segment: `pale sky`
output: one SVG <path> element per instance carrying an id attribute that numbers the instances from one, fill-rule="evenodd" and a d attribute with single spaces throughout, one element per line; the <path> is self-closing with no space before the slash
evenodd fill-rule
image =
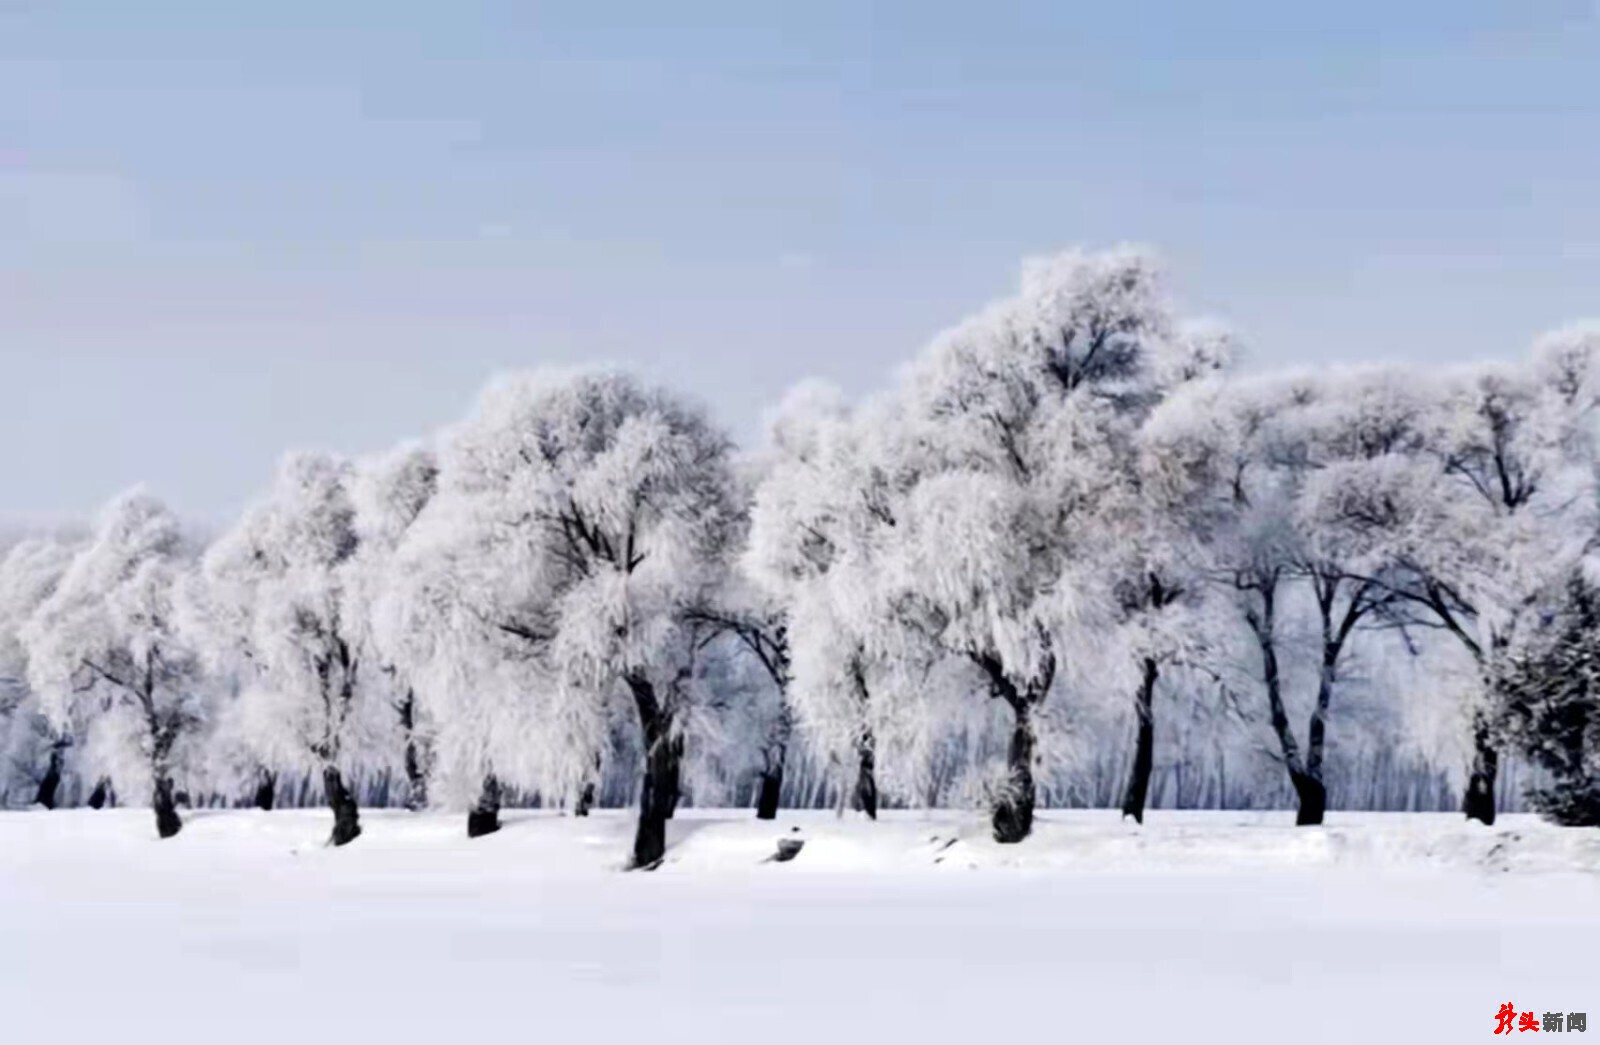
<path id="1" fill-rule="evenodd" d="M 1185 308 L 1228 318 L 1244 332 L 1256 366 L 1397 358 L 1430 363 L 1517 355 L 1540 330 L 1600 312 L 1600 16 L 1592 0 L 1372 2 L 666 3 L 102 2 L 0 0 L 0 514 L 75 516 L 140 480 L 197 520 L 223 520 L 265 485 L 276 457 L 291 446 L 369 452 L 457 417 L 498 369 L 592 360 L 627 364 L 698 395 L 743 439 L 790 382 L 817 375 L 858 394 L 878 386 L 933 333 L 1012 285 L 1022 256 L 1074 244 L 1148 243 L 1162 249 Z"/>

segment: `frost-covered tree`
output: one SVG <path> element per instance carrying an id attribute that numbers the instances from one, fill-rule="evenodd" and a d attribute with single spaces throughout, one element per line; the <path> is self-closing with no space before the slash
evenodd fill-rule
<path id="1" fill-rule="evenodd" d="M 736 574 L 730 573 L 729 582 L 712 596 L 712 601 L 693 614 L 712 634 L 730 640 L 730 655 L 746 657 L 757 665 L 775 697 L 770 714 L 757 713 L 759 701 L 747 699 L 741 703 L 745 713 L 734 720 L 745 728 L 744 743 L 758 754 L 756 819 L 775 819 L 780 805 L 788 753 L 794 730 L 794 710 L 790 693 L 792 677 L 787 615 L 777 600 L 766 597 Z M 736 672 L 725 669 L 717 680 L 730 691 L 740 686 Z"/>
<path id="2" fill-rule="evenodd" d="M 723 586 L 699 612 L 711 632 L 731 641 L 731 653 L 754 662 L 771 692 L 770 711 L 758 698 L 741 701 L 745 744 L 758 754 L 756 810 L 757 819 L 774 819 L 780 807 L 789 752 L 795 728 L 788 612 L 783 600 L 758 582 L 751 574 L 749 558 L 751 518 L 757 492 L 771 471 L 784 460 L 771 449 L 737 461 L 736 473 L 739 502 L 739 529 L 733 543 L 741 555 L 737 567 L 726 572 Z M 730 665 L 723 670 L 723 684 L 738 689 L 740 676 Z"/>
<path id="3" fill-rule="evenodd" d="M 1391 597 L 1385 613 L 1401 628 L 1436 630 L 1455 639 L 1477 668 L 1478 680 L 1467 707 L 1472 756 L 1463 803 L 1467 818 L 1494 823 L 1499 761 L 1490 693 L 1505 646 L 1580 554 L 1595 526 L 1594 425 L 1598 416 L 1600 331 L 1579 325 L 1541 337 L 1530 364 L 1474 366 L 1453 371 L 1433 382 L 1414 374 L 1415 383 L 1431 388 L 1431 417 L 1417 467 L 1396 469 L 1379 517 L 1370 512 L 1373 529 L 1383 529 L 1394 556 L 1380 579 Z"/>
<path id="4" fill-rule="evenodd" d="M 498 831 L 503 791 L 509 787 L 541 795 L 545 803 L 562 803 L 591 787 L 611 730 L 606 706 L 587 692 L 563 687 L 544 636 L 523 625 L 552 611 L 561 572 L 527 507 L 515 500 L 523 491 L 533 459 L 516 447 L 518 418 L 508 400 L 516 396 L 504 382 L 481 398 L 476 415 L 441 436 L 436 492 L 398 544 L 373 605 L 372 624 L 378 646 L 414 688 L 418 708 L 431 724 L 436 777 L 431 797 L 435 804 L 467 809 L 467 834 L 475 838 Z M 492 412 L 501 426 L 491 433 Z"/>
<path id="5" fill-rule="evenodd" d="M 694 407 L 621 373 L 546 372 L 512 376 L 490 385 L 471 416 L 441 440 L 439 494 L 419 519 L 398 557 L 398 572 L 412 579 L 400 598 L 413 609 L 384 614 L 401 636 L 427 629 L 435 639 L 423 652 L 421 671 L 445 670 L 422 691 L 454 703 L 439 714 L 446 748 L 470 750 L 490 774 L 512 774 L 547 794 L 571 794 L 593 778 L 595 760 L 624 707 L 636 726 L 645 769 L 633 866 L 654 867 L 665 853 L 665 825 L 678 801 L 687 732 L 692 730 L 696 701 L 695 658 L 708 632 L 700 614 L 722 584 L 737 527 L 739 505 L 727 439 Z M 479 724 L 464 741 L 446 736 L 453 719 Z M 514 735 L 522 751 L 496 750 L 494 737 Z"/>
<path id="6" fill-rule="evenodd" d="M 1284 764 L 1300 801 L 1300 823 L 1318 823 L 1327 798 L 1323 762 L 1334 694 L 1358 631 L 1368 627 L 1414 627 L 1417 615 L 1405 611 L 1409 575 L 1418 548 L 1437 538 L 1437 507 L 1441 497 L 1439 468 L 1429 454 L 1434 436 L 1437 389 L 1427 375 L 1385 368 L 1283 377 L 1275 376 L 1203 387 L 1164 406 L 1154 425 L 1176 464 L 1171 478 L 1216 497 L 1210 508 L 1188 503 L 1174 506 L 1174 514 L 1191 525 L 1210 524 L 1206 550 L 1221 564 L 1259 651 L 1259 676 Z M 1314 692 L 1304 749 L 1289 724 L 1288 678 L 1302 649 L 1311 663 Z M 1302 615 L 1310 616 L 1310 633 L 1302 643 L 1294 628 Z"/>
<path id="7" fill-rule="evenodd" d="M 166 839 L 180 832 L 174 777 L 180 766 L 193 760 L 199 731 L 206 721 L 206 686 L 199 660 L 175 621 L 174 593 L 183 572 L 191 566 L 194 550 L 175 517 L 151 495 L 137 490 L 117 498 L 105 509 L 92 539 L 73 558 L 56 587 L 24 626 L 20 636 L 27 651 L 29 680 L 49 718 L 61 732 L 98 731 L 110 753 L 110 774 L 126 792 L 141 783 L 149 787 L 159 836 Z"/>
<path id="8" fill-rule="evenodd" d="M 383 629 L 373 627 L 374 606 L 391 583 L 396 553 L 407 533 L 438 490 L 438 464 L 433 450 L 422 444 L 406 444 L 378 457 L 358 462 L 351 486 L 358 548 L 345 570 L 345 616 L 359 650 L 358 658 L 369 666 L 364 683 L 375 690 L 387 686 L 403 746 L 402 762 L 407 782 L 406 807 L 415 811 L 428 805 L 428 778 L 431 767 L 431 730 L 414 684 L 400 667 L 404 654 L 382 648 Z"/>
<path id="9" fill-rule="evenodd" d="M 1154 761 L 1155 737 L 1155 695 L 1162 673 L 1175 667 L 1191 670 L 1201 663 L 1208 639 L 1198 621 L 1197 606 L 1206 596 L 1207 550 L 1198 533 L 1144 490 L 1149 475 L 1158 484 L 1163 480 L 1160 442 L 1145 439 L 1141 430 L 1130 453 L 1121 459 L 1131 496 L 1120 500 L 1125 517 L 1101 523 L 1115 526 L 1117 539 L 1109 543 L 1102 563 L 1112 578 L 1109 586 L 1114 605 L 1118 653 L 1136 664 L 1134 709 L 1136 726 L 1135 750 L 1121 804 L 1122 814 L 1142 823 Z M 1192 323 L 1181 328 L 1173 349 L 1158 358 L 1159 393 L 1164 396 L 1193 381 L 1216 377 L 1230 364 L 1233 354 L 1231 333 L 1214 323 Z"/>
<path id="10" fill-rule="evenodd" d="M 888 667 L 869 646 L 875 631 L 881 634 L 883 621 L 867 609 L 876 533 L 893 526 L 894 481 L 884 463 L 885 446 L 876 439 L 887 427 L 876 409 L 850 410 L 836 388 L 808 381 L 791 390 L 774 415 L 760 461 L 760 478 L 752 498 L 748 538 L 740 569 L 770 601 L 774 638 L 780 625 L 785 649 L 773 648 L 766 658 L 787 680 L 787 704 L 820 757 L 848 772 L 845 792 L 855 809 L 875 819 L 879 801 L 878 765 L 879 737 L 886 731 L 885 704 L 872 698 Z"/>
<path id="11" fill-rule="evenodd" d="M 9 792 L 14 784 L 28 789 L 32 803 L 51 809 L 55 807 L 65 771 L 65 753 L 72 743 L 72 734 L 56 729 L 40 707 L 38 696 L 28 683 L 28 656 L 20 635 L 24 625 L 53 592 L 77 550 L 75 544 L 55 536 L 33 536 L 20 539 L 0 557 L 0 760 L 0 790 Z"/>
<path id="12" fill-rule="evenodd" d="M 1428 406 L 1425 384 L 1414 374 L 1401 368 L 1372 368 L 1325 376 L 1315 394 L 1288 412 L 1276 451 L 1280 456 L 1278 467 L 1291 475 L 1295 496 L 1293 523 L 1299 532 L 1294 573 L 1308 585 L 1315 605 L 1317 666 L 1315 702 L 1309 725 L 1304 772 L 1310 782 L 1301 788 L 1301 823 L 1320 823 L 1327 792 L 1322 767 L 1332 700 L 1358 629 L 1375 623 L 1393 598 L 1378 578 L 1394 558 L 1394 537 L 1411 532 L 1406 523 L 1415 518 L 1414 490 L 1426 488 L 1428 476 L 1415 459 L 1425 442 Z"/>
<path id="13" fill-rule="evenodd" d="M 1558 823 L 1577 826 L 1600 826 L 1600 590 L 1590 578 L 1593 563 L 1571 573 L 1559 597 L 1545 610 L 1540 621 L 1525 628 L 1504 643 L 1503 654 L 1495 659 L 1492 689 L 1497 733 L 1550 775 L 1550 784 L 1530 792 L 1529 799 L 1543 816 Z"/>
<path id="14" fill-rule="evenodd" d="M 756 818 L 770 820 L 776 818 L 782 796 L 788 752 L 794 728 L 794 714 L 789 692 L 792 677 L 786 620 L 781 615 L 750 615 L 732 622 L 730 630 L 748 653 L 758 661 L 773 685 L 777 698 L 776 713 L 770 717 L 770 723 L 762 732 L 758 745 L 760 760 Z"/>
<path id="15" fill-rule="evenodd" d="M 206 550 L 189 608 L 192 631 L 202 640 L 211 663 L 239 672 L 245 682 L 239 699 L 245 737 L 264 764 L 318 773 L 334 820 L 330 842 L 342 846 L 361 833 L 356 800 L 348 776 L 359 766 L 384 758 L 395 723 L 364 691 L 358 627 L 347 617 L 347 569 L 359 545 L 350 491 L 353 470 L 347 461 L 324 454 L 296 453 L 282 461 L 272 491 Z"/>
<path id="16" fill-rule="evenodd" d="M 1446 503 L 1427 556 L 1418 556 L 1416 579 L 1428 609 L 1468 648 L 1486 676 L 1495 670 L 1494 661 L 1538 597 L 1580 553 L 1595 529 L 1595 423 L 1600 414 L 1600 328 L 1590 325 L 1554 331 L 1539 340 L 1523 381 L 1485 372 L 1461 389 L 1440 453 L 1457 497 Z M 1480 708 L 1473 716 L 1474 757 L 1464 800 L 1468 817 L 1493 823 L 1498 756 L 1493 743 L 1493 713 Z"/>
<path id="17" fill-rule="evenodd" d="M 1498 669 L 1497 662 L 1548 568 L 1533 557 L 1553 554 L 1534 505 L 1552 465 L 1561 470 L 1559 457 L 1540 427 L 1546 401 L 1529 372 L 1485 365 L 1451 375 L 1442 391 L 1432 451 L 1444 481 L 1431 484 L 1426 523 L 1393 572 L 1394 588 L 1410 612 L 1402 620 L 1444 628 L 1468 652 L 1485 681 L 1471 714 L 1472 760 L 1462 802 L 1467 818 L 1494 824 L 1499 758 L 1489 707 L 1489 680 Z"/>
<path id="18" fill-rule="evenodd" d="M 510 786 L 541 794 L 546 802 L 561 802 L 587 782 L 607 740 L 607 722 L 580 700 L 564 706 L 546 653 L 516 629 L 532 607 L 547 608 L 554 592 L 547 559 L 523 531 L 528 522 L 502 500 L 522 462 L 498 461 L 472 453 L 447 433 L 441 446 L 439 490 L 400 542 L 373 607 L 373 628 L 378 646 L 413 687 L 419 711 L 432 726 L 431 751 L 435 774 L 429 794 L 434 805 L 468 809 L 467 834 L 472 838 L 496 832 L 503 788 Z"/>
<path id="19" fill-rule="evenodd" d="M 1245 625 L 1259 656 L 1259 680 L 1271 711 L 1271 720 L 1292 779 L 1304 778 L 1304 767 L 1288 717 L 1279 662 L 1278 606 L 1299 551 L 1293 520 L 1291 491 L 1274 465 L 1271 434 L 1278 417 L 1303 393 L 1294 381 L 1255 378 L 1229 381 L 1202 380 L 1177 391 L 1157 408 L 1141 433 L 1147 496 L 1155 500 L 1162 514 L 1193 532 L 1206 551 L 1216 584 L 1228 594 L 1228 610 Z M 1220 612 L 1224 603 L 1219 597 L 1211 605 Z"/>
<path id="20" fill-rule="evenodd" d="M 939 338 L 911 369 L 900 391 L 898 454 L 913 477 L 897 505 L 876 583 L 884 591 L 874 602 L 892 607 L 894 624 L 938 658 L 952 658 L 976 669 L 984 691 L 1011 711 L 1011 734 L 1005 774 L 992 803 L 995 838 L 1014 843 L 1030 834 L 1035 803 L 1036 713 L 1054 683 L 1076 628 L 1102 603 L 1106 578 L 1096 560 L 1117 532 L 1132 493 L 1125 479 L 1136 424 L 1156 391 L 1156 362 L 1170 347 L 1173 327 L 1152 260 L 1138 251 L 1121 249 L 1099 254 L 1071 252 L 1025 265 L 1020 291 Z"/>

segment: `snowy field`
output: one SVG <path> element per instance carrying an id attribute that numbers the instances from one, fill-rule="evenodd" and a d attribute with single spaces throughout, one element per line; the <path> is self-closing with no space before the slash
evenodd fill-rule
<path id="1" fill-rule="evenodd" d="M 746 813 L 685 812 L 672 826 L 672 851 L 657 874 L 618 874 L 632 828 L 626 813 L 581 820 L 512 811 L 501 834 L 468 842 L 459 816 L 364 812 L 365 836 L 344 850 L 324 848 L 325 812 L 194 811 L 177 840 L 156 842 L 148 811 L 0 812 L 0 1041 L 213 1043 L 590 1042 L 924 1043 L 928 1042 L 1467 1041 L 1490 1039 L 1498 1006 L 1588 1011 L 1600 1033 L 1600 831 L 1561 830 L 1515 816 L 1488 830 L 1451 815 L 1332 815 L 1325 829 L 1293 829 L 1290 814 L 1153 813 L 1143 829 L 1103 812 L 1046 814 L 1027 844 L 1002 848 L 988 841 L 981 821 L 947 813 L 892 814 L 878 825 L 807 813 L 759 824 Z M 807 845 L 792 863 L 763 862 L 795 825 Z"/>

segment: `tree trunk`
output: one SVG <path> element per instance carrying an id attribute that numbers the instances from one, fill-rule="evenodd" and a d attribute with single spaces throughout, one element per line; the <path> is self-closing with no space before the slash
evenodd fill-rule
<path id="1" fill-rule="evenodd" d="M 1146 657 L 1143 662 L 1143 673 L 1136 704 L 1138 723 L 1135 755 L 1121 809 L 1123 817 L 1132 817 L 1141 825 L 1147 798 L 1153 762 L 1153 695 L 1159 671 L 1155 658 Z"/>
<path id="2" fill-rule="evenodd" d="M 263 811 L 271 811 L 274 807 L 277 778 L 275 773 L 266 769 L 262 769 L 259 774 L 258 783 L 253 796 L 253 803 L 256 808 Z"/>
<path id="3" fill-rule="evenodd" d="M 1314 826 L 1323 824 L 1326 808 L 1326 790 L 1324 782 L 1320 778 L 1304 773 L 1291 770 L 1291 780 L 1298 799 L 1296 826 Z"/>
<path id="4" fill-rule="evenodd" d="M 361 835 L 357 802 L 347 788 L 338 769 L 331 765 L 324 768 L 323 777 L 326 800 L 334 816 L 334 825 L 329 840 L 331 845 L 343 846 Z"/>
<path id="5" fill-rule="evenodd" d="M 760 820 L 775 820 L 779 808 L 784 774 L 784 766 L 781 760 L 774 765 L 769 766 L 760 773 L 756 817 Z"/>
<path id="6" fill-rule="evenodd" d="M 876 820 L 878 808 L 878 791 L 875 774 L 875 762 L 876 744 L 875 736 L 870 726 L 863 724 L 861 733 L 857 741 L 858 767 L 856 782 L 850 797 L 854 809 L 866 814 L 869 819 Z M 867 719 L 870 695 L 866 682 L 864 669 L 859 654 L 850 663 L 850 671 L 864 723 Z"/>
<path id="7" fill-rule="evenodd" d="M 874 734 L 867 728 L 857 743 L 858 761 L 858 770 L 855 784 L 850 796 L 853 809 L 863 813 L 870 819 L 877 820 L 879 797 L 875 773 L 875 761 L 876 743 Z"/>
<path id="8" fill-rule="evenodd" d="M 1477 820 L 1486 825 L 1493 825 L 1496 818 L 1495 788 L 1499 762 L 1498 753 L 1491 741 L 1486 720 L 1480 713 L 1474 724 L 1474 757 L 1463 799 L 1463 810 L 1468 820 Z"/>
<path id="9" fill-rule="evenodd" d="M 1326 748 L 1327 724 L 1332 694 L 1337 678 L 1337 667 L 1343 644 L 1356 620 L 1355 603 L 1347 610 L 1342 624 L 1336 627 L 1332 616 L 1338 582 L 1319 578 L 1318 599 L 1321 619 L 1322 653 L 1316 701 L 1308 726 L 1306 757 L 1304 771 L 1291 777 L 1298 799 L 1297 826 L 1316 826 L 1324 823 L 1327 795 L 1323 769 Z"/>
<path id="10" fill-rule="evenodd" d="M 405 740 L 404 765 L 408 786 L 404 807 L 411 811 L 419 811 L 426 808 L 428 803 L 428 782 L 423 766 L 423 760 L 415 732 L 415 703 L 414 692 L 408 689 L 405 697 L 399 706 L 399 714 Z"/>
<path id="11" fill-rule="evenodd" d="M 672 717 L 661 705 L 650 682 L 637 676 L 627 680 L 635 698 L 645 745 L 645 762 L 638 823 L 632 865 L 636 869 L 655 869 L 664 858 L 666 846 L 666 824 L 676 803 L 683 747 L 682 738 L 672 736 Z"/>
<path id="12" fill-rule="evenodd" d="M 109 797 L 110 779 L 102 776 L 96 783 L 87 800 L 87 805 L 91 808 L 97 810 L 104 808 Z"/>
<path id="13" fill-rule="evenodd" d="M 46 771 L 37 788 L 34 803 L 52 811 L 56 807 L 62 775 L 64 742 L 58 741 L 51 745 Z"/>
<path id="14" fill-rule="evenodd" d="M 792 735 L 793 715 L 787 693 L 787 667 L 774 675 L 780 688 L 781 708 L 776 721 L 763 749 L 763 766 L 760 776 L 756 817 L 761 820 L 775 820 L 780 805 L 785 772 L 787 749 Z"/>
<path id="15" fill-rule="evenodd" d="M 1260 610 L 1247 612 L 1247 620 L 1257 639 L 1262 658 L 1263 682 L 1267 693 L 1272 727 L 1279 740 L 1284 763 L 1297 796 L 1297 826 L 1322 824 L 1326 806 L 1326 792 L 1320 773 L 1320 746 L 1313 749 L 1318 767 L 1312 772 L 1303 761 L 1289 721 L 1282 694 L 1282 683 L 1276 648 L 1275 607 L 1278 576 L 1274 573 L 1260 578 L 1256 589 L 1260 602 Z M 1324 710 L 1329 678 L 1325 670 L 1319 688 L 1319 708 Z M 1314 734 L 1317 729 L 1317 718 L 1314 714 L 1312 726 Z M 1320 745 L 1321 735 L 1315 737 L 1315 742 Z"/>
<path id="16" fill-rule="evenodd" d="M 640 819 L 635 843 L 634 864 L 637 868 L 654 869 L 664 857 L 666 844 L 665 826 L 677 801 L 677 785 L 683 748 L 682 739 L 663 736 L 652 743 L 646 759 L 646 770 L 642 786 Z"/>
<path id="17" fill-rule="evenodd" d="M 993 826 L 995 841 L 1007 844 L 1019 843 L 1030 835 L 1035 810 L 1036 794 L 1032 770 L 1035 745 L 1035 737 L 1031 719 L 1031 705 L 1026 699 L 1009 702 L 1016 714 L 1008 761 L 1008 782 L 993 808 Z"/>
<path id="18" fill-rule="evenodd" d="M 574 816 L 581 817 L 589 816 L 596 803 L 597 791 L 602 775 L 602 757 L 598 752 L 593 759 L 593 774 L 583 784 L 575 804 L 573 812 Z"/>
<path id="19" fill-rule="evenodd" d="M 467 834 L 469 838 L 476 838 L 496 832 L 502 827 L 499 818 L 502 795 L 502 788 L 496 776 L 491 773 L 484 777 L 480 796 L 472 809 L 468 812 L 467 825 Z"/>
<path id="20" fill-rule="evenodd" d="M 1309 723 L 1307 753 L 1303 771 L 1297 771 L 1291 767 L 1291 781 L 1298 797 L 1297 826 L 1317 826 L 1323 823 L 1326 809 L 1327 795 L 1322 766 L 1324 761 L 1327 713 L 1333 684 L 1332 661 L 1325 655 L 1319 686 L 1317 702 Z"/>
<path id="21" fill-rule="evenodd" d="M 173 782 L 170 777 L 158 770 L 154 782 L 152 805 L 155 817 L 158 835 L 163 840 L 178 834 L 183 824 L 177 812 Z"/>

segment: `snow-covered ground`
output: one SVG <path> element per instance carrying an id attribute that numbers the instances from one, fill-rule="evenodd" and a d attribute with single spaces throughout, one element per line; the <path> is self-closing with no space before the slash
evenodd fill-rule
<path id="1" fill-rule="evenodd" d="M 1493 1039 L 1494 1013 L 1506 1000 L 1531 1011 L 1588 1011 L 1600 1033 L 1600 831 L 1559 830 L 1519 816 L 1488 830 L 1446 815 L 1332 815 L 1326 829 L 1293 829 L 1290 814 L 1153 813 L 1143 829 L 1103 812 L 1046 814 L 1024 846 L 994 846 L 979 820 L 948 813 L 891 814 L 878 825 L 808 813 L 759 824 L 746 813 L 685 811 L 674 824 L 670 859 L 657 874 L 618 874 L 632 826 L 623 812 L 580 819 L 511 812 L 501 834 L 468 842 L 458 816 L 364 812 L 365 836 L 342 851 L 321 846 L 329 821 L 322 812 L 193 812 L 177 840 L 156 842 L 147 810 L 0 813 L 0 1042 L 214 1043 L 589 1042 L 923 1043 L 927 1042 L 1462 1041 Z M 782 835 L 807 839 L 794 862 L 764 862 Z"/>

